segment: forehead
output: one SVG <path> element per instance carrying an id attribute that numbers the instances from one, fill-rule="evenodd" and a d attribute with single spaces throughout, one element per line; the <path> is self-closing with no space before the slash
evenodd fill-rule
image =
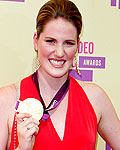
<path id="1" fill-rule="evenodd" d="M 44 27 L 43 32 L 39 35 L 41 35 L 45 34 L 43 35 L 60 36 L 66 36 L 66 37 L 68 36 L 73 38 L 77 38 L 77 30 L 75 26 L 69 21 L 63 18 L 58 17 L 60 18 L 49 20 L 51 21 L 48 21 Z"/>

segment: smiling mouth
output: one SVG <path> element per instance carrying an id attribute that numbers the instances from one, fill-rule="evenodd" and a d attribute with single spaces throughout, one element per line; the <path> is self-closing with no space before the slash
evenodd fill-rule
<path id="1" fill-rule="evenodd" d="M 64 64 L 66 62 L 63 60 L 55 60 L 51 59 L 49 60 L 52 65 L 60 66 Z"/>

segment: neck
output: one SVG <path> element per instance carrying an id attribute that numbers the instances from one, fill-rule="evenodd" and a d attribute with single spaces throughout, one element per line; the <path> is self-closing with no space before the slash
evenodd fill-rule
<path id="1" fill-rule="evenodd" d="M 57 78 L 51 76 L 45 73 L 40 70 L 38 70 L 38 75 L 39 81 L 38 79 L 39 83 L 40 91 L 42 98 L 43 98 L 46 105 L 47 106 L 55 95 L 60 88 L 66 80 L 68 76 L 68 74 L 65 74 L 64 76 Z"/>

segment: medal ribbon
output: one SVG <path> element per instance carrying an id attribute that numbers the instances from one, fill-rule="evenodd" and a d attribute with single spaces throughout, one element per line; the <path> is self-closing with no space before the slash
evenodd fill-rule
<path id="1" fill-rule="evenodd" d="M 44 121 L 46 121 L 50 116 L 48 112 L 49 111 L 55 109 L 59 104 L 65 96 L 69 88 L 69 76 L 65 82 L 58 91 L 54 97 L 51 101 L 47 108 L 46 107 L 42 98 L 41 93 L 40 95 L 40 90 L 38 80 L 38 72 L 35 72 L 32 76 L 33 82 L 35 83 L 37 90 L 38 90 L 42 105 L 43 105 L 44 111 L 43 115 L 41 119 Z"/>

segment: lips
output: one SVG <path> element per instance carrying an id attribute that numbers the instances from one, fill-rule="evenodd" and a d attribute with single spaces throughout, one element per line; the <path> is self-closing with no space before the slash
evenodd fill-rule
<path id="1" fill-rule="evenodd" d="M 65 62 L 65 60 L 59 60 L 53 59 L 49 59 L 50 63 L 53 65 L 58 66 L 62 66 Z"/>

